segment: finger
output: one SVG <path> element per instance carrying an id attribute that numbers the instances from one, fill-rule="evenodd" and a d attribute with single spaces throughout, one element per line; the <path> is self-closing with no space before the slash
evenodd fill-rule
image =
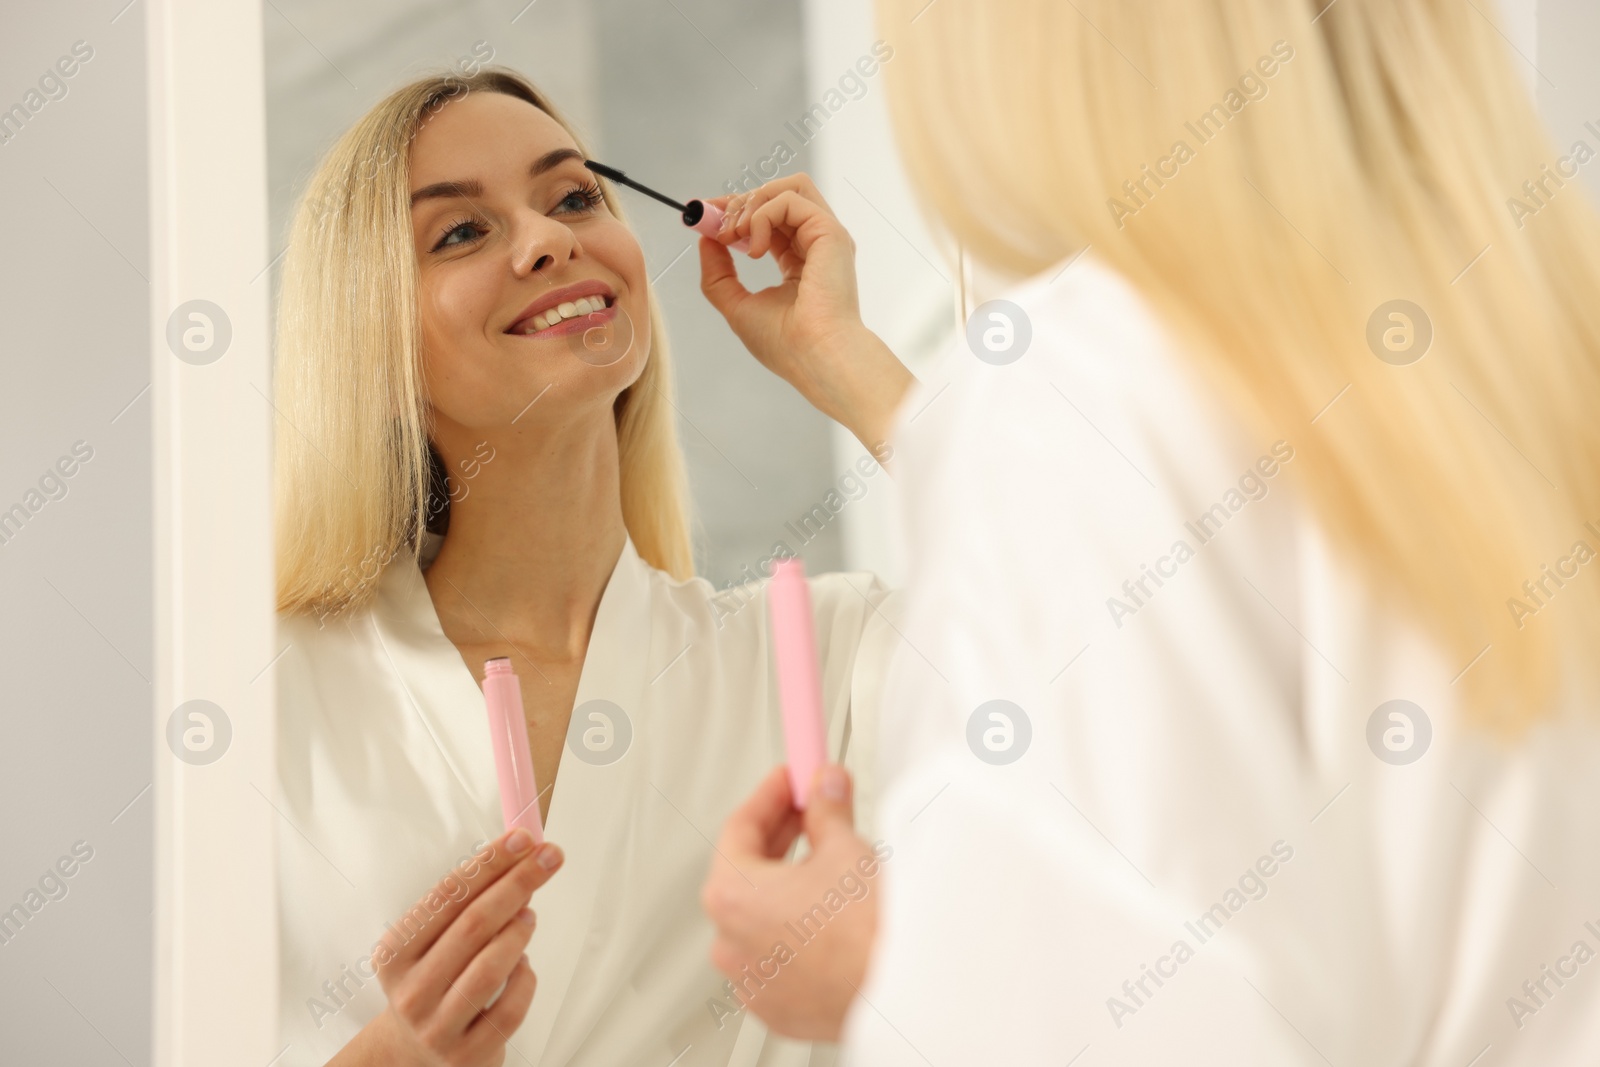
<path id="1" fill-rule="evenodd" d="M 534 930 L 531 909 L 523 908 L 487 943 L 449 987 L 450 993 L 440 1002 L 439 1015 L 452 1033 L 464 1033 L 484 1008 L 493 995 L 505 982 L 525 952 Z M 522 920 L 525 912 L 530 921 Z"/>
<path id="2" fill-rule="evenodd" d="M 779 839 L 788 824 L 794 824 L 798 818 L 794 806 L 786 767 L 778 766 L 771 771 L 726 821 L 718 846 L 720 851 L 732 860 L 743 858 L 778 858 L 769 852 L 769 842 Z"/>
<path id="3" fill-rule="evenodd" d="M 732 319 L 741 303 L 751 295 L 740 281 L 731 254 L 724 245 L 713 239 L 702 236 L 698 242 L 701 264 L 701 290 L 714 308 L 726 318 Z"/>
<path id="4" fill-rule="evenodd" d="M 722 198 L 724 202 L 718 205 L 723 211 L 723 216 L 719 225 L 718 238 L 721 239 L 727 236 L 736 222 L 742 206 L 743 194 Z"/>
<path id="5" fill-rule="evenodd" d="M 466 863 L 448 873 L 408 911 L 389 926 L 380 940 L 386 949 L 384 967 L 398 967 L 402 973 L 426 952 L 476 897 L 528 855 L 533 842 L 525 829 L 506 833 L 477 853 Z"/>
<path id="6" fill-rule="evenodd" d="M 527 958 L 524 954 L 518 960 L 500 997 L 468 1027 L 464 1036 L 464 1051 L 468 1053 L 466 1062 L 475 1062 L 486 1058 L 486 1054 L 504 1046 L 511 1035 L 517 1031 L 526 1015 L 535 994 L 537 979 Z"/>
<path id="7" fill-rule="evenodd" d="M 775 228 L 771 233 L 769 246 L 766 251 L 778 267 L 785 282 L 800 280 L 806 258 L 796 250 L 783 228 Z"/>
<path id="8" fill-rule="evenodd" d="M 782 177 L 765 183 L 752 192 L 731 197 L 727 209 L 729 213 L 747 216 L 784 192 L 792 192 L 810 201 L 828 213 L 833 214 L 831 207 L 823 197 L 808 174 L 802 172 Z"/>
<path id="9" fill-rule="evenodd" d="M 793 192 L 784 192 L 753 211 L 748 210 L 742 215 L 736 230 L 750 239 L 749 256 L 759 258 L 766 254 L 775 230 L 781 229 L 794 249 L 804 258 L 809 258 L 815 245 L 831 236 L 848 241 L 848 236 L 839 222 L 832 214 Z"/>
<path id="10" fill-rule="evenodd" d="M 762 207 L 785 193 L 793 194 L 814 204 L 826 215 L 837 218 L 835 213 L 807 174 L 802 173 L 773 180 L 763 185 L 753 192 L 735 195 L 730 200 L 725 210 L 724 228 L 719 235 L 735 241 L 742 232 L 748 232 L 748 220 Z"/>
<path id="11" fill-rule="evenodd" d="M 547 842 L 486 890 L 456 919 L 417 965 L 416 978 L 420 983 L 418 1001 L 426 1008 L 441 1002 L 451 983 L 458 979 L 477 955 L 506 925 L 517 911 L 528 903 L 534 890 L 541 886 L 560 868 L 560 851 Z M 546 869 L 539 860 L 548 855 L 547 850 L 553 853 L 554 866 Z"/>
<path id="12" fill-rule="evenodd" d="M 825 842 L 839 835 L 854 836 L 853 797 L 853 784 L 849 774 L 844 767 L 836 764 L 827 764 L 818 770 L 809 789 L 807 807 L 804 813 L 804 830 L 814 852 L 820 850 Z"/>
<path id="13" fill-rule="evenodd" d="M 716 206 L 722 210 L 722 222 L 717 223 L 717 237 L 719 241 L 733 224 L 734 220 L 739 218 L 739 205 L 747 194 L 740 194 L 732 194 L 725 197 L 711 197 L 706 203 Z"/>
<path id="14" fill-rule="evenodd" d="M 789 188 L 833 214 L 831 207 L 807 172 L 799 172 L 789 177 L 793 184 Z"/>
<path id="15" fill-rule="evenodd" d="M 741 213 L 733 231 L 734 235 L 748 237 L 751 258 L 758 258 L 769 250 L 775 230 L 779 228 L 788 233 L 794 233 L 812 217 L 829 216 L 820 208 L 787 190 L 767 199 L 759 205 L 748 205 Z M 805 248 L 799 248 L 803 257 Z"/>
<path id="16" fill-rule="evenodd" d="M 792 809 L 787 815 L 781 825 L 768 836 L 762 854 L 766 859 L 779 860 L 788 854 L 795 841 L 800 837 L 804 827 L 802 813 Z"/>
<path id="17" fill-rule="evenodd" d="M 723 212 L 716 234 L 712 235 L 714 240 L 730 242 L 737 240 L 731 228 L 736 216 L 743 194 L 732 194 L 704 199 L 704 203 Z"/>

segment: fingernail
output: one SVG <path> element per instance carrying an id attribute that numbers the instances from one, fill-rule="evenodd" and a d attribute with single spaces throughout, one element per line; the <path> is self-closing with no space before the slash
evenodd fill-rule
<path id="1" fill-rule="evenodd" d="M 561 863 L 561 851 L 554 845 L 546 844 L 537 855 L 536 861 L 543 869 L 552 870 Z"/>
<path id="2" fill-rule="evenodd" d="M 520 854 L 529 850 L 534 843 L 531 834 L 524 828 L 519 827 L 508 837 L 507 846 L 512 854 Z"/>
<path id="3" fill-rule="evenodd" d="M 535 913 L 530 909 L 524 906 L 516 915 L 517 920 L 527 926 L 533 926 L 535 921 Z"/>
<path id="4" fill-rule="evenodd" d="M 848 779 L 844 769 L 834 765 L 828 765 L 823 769 L 821 785 L 823 794 L 827 799 L 835 801 L 842 801 L 846 798 L 848 791 Z"/>

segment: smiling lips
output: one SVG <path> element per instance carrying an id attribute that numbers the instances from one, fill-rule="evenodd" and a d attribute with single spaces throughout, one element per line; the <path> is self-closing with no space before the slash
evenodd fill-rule
<path id="1" fill-rule="evenodd" d="M 612 320 L 616 316 L 615 297 L 603 283 L 590 281 L 552 291 L 530 305 L 506 332 L 515 336 L 557 336 L 585 330 Z"/>

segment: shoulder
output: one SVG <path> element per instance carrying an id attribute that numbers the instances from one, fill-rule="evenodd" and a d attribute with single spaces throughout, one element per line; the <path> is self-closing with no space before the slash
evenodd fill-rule
<path id="1" fill-rule="evenodd" d="M 280 735 L 288 746 L 307 746 L 311 738 L 329 730 L 346 730 L 377 702 L 378 694 L 387 690 L 388 661 L 369 606 L 339 615 L 320 617 L 314 613 L 278 612 L 276 619 L 278 655 L 272 666 Z"/>
<path id="2" fill-rule="evenodd" d="M 1186 347 L 1137 288 L 1090 252 L 1017 284 L 998 299 L 978 305 L 967 336 L 958 338 L 897 414 L 896 439 L 901 451 L 911 521 L 920 530 L 946 524 L 1001 526 L 1040 516 L 1071 517 L 1073 529 L 1087 536 L 1100 527 L 1109 537 L 1133 527 L 1143 529 L 1209 501 L 1246 477 L 1260 459 L 1292 454 L 1294 442 L 1253 430 L 1230 409 Z M 985 351 L 984 328 L 996 329 L 988 344 L 1015 343 L 1010 356 Z"/>
<path id="3" fill-rule="evenodd" d="M 1056 428 L 1066 431 L 1092 430 L 1102 447 L 1122 444 L 1095 416 L 1111 420 L 1129 436 L 1152 439 L 1215 429 L 1230 420 L 1201 379 L 1180 338 L 1172 333 L 1143 294 L 1091 251 L 1020 282 L 974 309 L 966 335 L 955 339 L 936 370 L 901 411 L 901 428 L 912 440 L 963 431 L 1007 440 Z M 938 428 L 919 432 L 914 423 L 929 422 Z"/>
<path id="4" fill-rule="evenodd" d="M 763 641 L 768 628 L 767 578 L 759 577 L 718 587 L 702 576 L 679 580 L 644 563 L 648 570 L 651 592 L 660 613 L 680 619 L 685 625 L 715 635 L 718 641 Z M 870 613 L 894 606 L 896 596 L 878 575 L 865 571 L 819 573 L 808 578 L 812 610 L 820 634 L 825 636 L 836 630 L 859 630 Z M 763 573 L 769 560 L 761 560 L 745 573 Z"/>
<path id="5" fill-rule="evenodd" d="M 346 661 L 355 651 L 369 646 L 371 642 L 371 608 L 364 608 L 338 615 L 321 616 L 308 612 L 277 612 L 276 626 L 280 649 L 279 667 L 301 672 L 323 668 Z"/>
<path id="6" fill-rule="evenodd" d="M 1090 250 L 1016 284 L 1002 297 L 1023 310 L 1044 363 L 1107 348 L 1126 354 L 1131 369 L 1164 358 L 1172 341 L 1144 296 L 1131 282 Z"/>
<path id="7" fill-rule="evenodd" d="M 1229 409 L 1182 344 L 1133 286 L 1090 255 L 1017 286 L 1004 298 L 1032 330 L 1027 349 L 1010 364 L 980 360 L 964 340 L 949 349 L 941 377 L 922 386 L 922 408 L 900 414 L 903 503 L 914 603 L 908 643 L 937 659 L 967 657 L 988 678 L 990 661 L 1050 678 L 1091 642 L 1158 656 L 1215 656 L 1189 639 L 1195 633 L 1218 635 L 1212 644 L 1265 649 L 1293 664 L 1292 635 L 1272 605 L 1282 603 L 1292 616 L 1299 598 L 1297 568 L 1308 514 L 1291 483 L 1301 427 L 1265 435 Z"/>
<path id="8" fill-rule="evenodd" d="M 893 630 L 902 610 L 904 596 L 891 588 L 876 574 L 866 571 L 822 573 L 809 579 L 813 614 L 820 637 L 826 641 L 832 636 L 858 646 L 866 643 L 873 634 Z"/>

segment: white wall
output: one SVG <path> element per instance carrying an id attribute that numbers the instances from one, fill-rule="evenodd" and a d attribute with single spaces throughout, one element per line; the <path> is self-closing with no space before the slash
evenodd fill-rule
<path id="1" fill-rule="evenodd" d="M 6 729 L 0 752 L 0 913 L 22 904 L 77 842 L 88 863 L 65 862 L 64 898 L 32 897 L 40 905 L 21 931 L 0 944 L 0 1064 L 109 1065 L 149 1063 L 152 912 L 152 554 L 150 374 L 143 4 L 85 3 L 8 4 L 0 37 L 0 109 L 28 103 L 28 94 L 78 40 L 93 55 L 64 80 L 65 96 L 45 102 L 0 148 L 0 351 L 5 377 L 0 403 L 0 510 L 38 505 L 18 531 L 8 529 L 0 550 L 0 718 Z M 81 441 L 93 458 L 74 466 L 59 500 L 39 492 L 41 479 Z"/>

